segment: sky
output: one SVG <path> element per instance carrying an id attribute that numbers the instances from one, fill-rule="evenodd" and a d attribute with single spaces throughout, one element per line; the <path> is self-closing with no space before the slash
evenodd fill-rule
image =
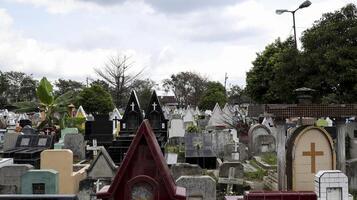
<path id="1" fill-rule="evenodd" d="M 252 66 L 252 62 L 256 57 L 256 53 L 263 51 L 265 46 L 279 37 L 284 39 L 293 34 L 291 14 L 287 13 L 280 15 L 275 14 L 275 9 L 296 9 L 303 1 L 301 0 L 0 0 L 0 71 L 22 71 L 36 78 L 46 77 L 52 80 L 60 78 L 69 79 L 85 82 L 86 78 L 97 79 L 94 69 L 102 69 L 110 57 L 121 55 L 127 55 L 133 63 L 132 72 L 139 71 L 144 68 L 143 78 L 150 78 L 159 83 L 173 74 L 185 71 L 197 72 L 215 81 L 224 82 L 225 73 L 228 74 L 228 86 L 236 84 L 244 87 L 246 73 Z M 354 0 L 311 0 L 312 5 L 297 12 L 296 17 L 297 34 L 299 39 L 303 30 L 308 28 L 325 13 L 337 10 Z"/>

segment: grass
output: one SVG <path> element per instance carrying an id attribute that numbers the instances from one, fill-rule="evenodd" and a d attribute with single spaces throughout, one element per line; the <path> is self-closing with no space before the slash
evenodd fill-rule
<path id="1" fill-rule="evenodd" d="M 257 171 L 253 172 L 245 172 L 244 175 L 248 180 L 263 180 L 263 177 L 267 175 L 267 171 L 264 170 L 259 167 L 255 160 L 251 160 L 250 163 L 251 165 L 257 169 Z"/>
<path id="2" fill-rule="evenodd" d="M 270 165 L 277 165 L 277 155 L 274 153 L 266 153 L 261 156 L 261 157 L 264 162 Z"/>

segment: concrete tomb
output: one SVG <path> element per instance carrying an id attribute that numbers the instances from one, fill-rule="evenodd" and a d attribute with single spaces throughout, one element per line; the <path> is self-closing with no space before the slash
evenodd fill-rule
<path id="1" fill-rule="evenodd" d="M 84 160 L 85 158 L 85 144 L 84 137 L 82 134 L 74 133 L 68 133 L 67 135 L 66 133 L 64 140 L 64 144 L 63 149 L 70 149 L 72 152 L 75 160 Z"/>
<path id="2" fill-rule="evenodd" d="M 116 175 L 110 186 L 103 187 L 97 194 L 97 199 L 110 200 L 121 200 L 144 199 L 169 200 L 186 200 L 186 193 L 185 188 L 177 187 L 171 176 L 160 147 L 148 120 L 145 120 L 140 126 Z"/>
<path id="3" fill-rule="evenodd" d="M 117 170 L 117 167 L 108 153 L 105 148 L 102 147 L 97 156 L 95 157 L 90 166 L 87 170 L 87 178 L 96 180 L 99 179 L 107 179 L 111 180 L 115 175 Z"/>
<path id="4" fill-rule="evenodd" d="M 59 179 L 58 172 L 54 170 L 48 169 L 50 170 L 30 170 L 21 176 L 21 194 L 58 194 L 58 185 Z"/>
<path id="5" fill-rule="evenodd" d="M 215 153 L 212 148 L 212 139 L 211 135 L 198 133 L 186 133 L 185 136 L 185 162 L 187 163 L 194 164 L 198 164 L 201 168 L 210 169 L 215 169 L 216 167 L 216 159 L 217 157 Z"/>
<path id="6" fill-rule="evenodd" d="M 77 128 L 65 128 L 61 130 L 61 136 L 58 142 L 54 144 L 54 149 L 63 149 L 64 143 L 65 135 L 70 134 L 77 134 L 79 133 Z"/>
<path id="7" fill-rule="evenodd" d="M 225 120 L 223 111 L 221 109 L 218 103 L 217 102 L 213 110 L 211 118 L 209 119 L 208 126 L 209 127 L 215 128 L 216 127 L 226 127 L 227 123 Z"/>
<path id="8" fill-rule="evenodd" d="M 113 123 L 113 136 L 115 137 L 119 135 L 120 129 L 120 122 L 119 122 L 122 118 L 122 117 L 118 109 L 116 107 L 112 112 L 111 114 L 110 112 L 110 116 L 109 121 L 110 119 Z"/>
<path id="9" fill-rule="evenodd" d="M 11 158 L 0 158 L 0 167 L 7 166 L 8 165 L 12 165 L 13 163 L 13 159 Z"/>
<path id="10" fill-rule="evenodd" d="M 216 200 L 216 182 L 212 177 L 208 176 L 181 176 L 176 182 L 177 185 L 186 188 L 187 198 L 189 200 L 196 200 L 200 199 L 201 200 Z"/>
<path id="11" fill-rule="evenodd" d="M 182 119 L 177 116 L 174 115 L 172 119 L 171 120 L 171 125 L 169 129 L 169 138 L 178 137 L 184 137 L 185 133 L 184 123 Z"/>
<path id="12" fill-rule="evenodd" d="M 334 170 L 336 166 L 335 149 L 331 138 L 328 132 L 321 127 L 309 126 L 302 126 L 295 130 L 289 139 L 286 145 L 287 149 L 286 158 L 286 173 L 288 190 L 299 191 L 314 191 L 314 177 L 317 172 L 321 170 Z"/>
<path id="13" fill-rule="evenodd" d="M 276 149 L 276 145 L 275 138 L 272 134 L 270 130 L 265 125 L 257 124 L 252 126 L 249 130 L 248 134 L 249 140 L 249 148 L 251 156 L 260 155 L 261 153 L 270 152 L 274 152 Z"/>
<path id="14" fill-rule="evenodd" d="M 172 165 L 170 169 L 173 179 L 176 180 L 180 177 L 183 176 L 198 176 L 202 175 L 203 171 L 201 167 L 199 165 L 186 163 L 178 163 L 173 165 Z"/>
<path id="15" fill-rule="evenodd" d="M 318 200 L 348 200 L 349 198 L 348 187 L 348 180 L 347 176 L 340 171 L 338 170 L 323 170 L 318 172 L 315 176 L 315 191 L 318 197 Z"/>
<path id="16" fill-rule="evenodd" d="M 20 134 L 18 133 L 10 133 L 8 132 L 4 134 L 3 151 L 4 151 L 15 148 L 17 139 Z"/>
<path id="17" fill-rule="evenodd" d="M 65 149 L 57 150 L 46 150 L 41 153 L 41 169 L 52 169 L 58 172 L 59 176 L 59 194 L 76 194 L 78 191 L 80 181 L 86 178 L 86 170 L 90 165 L 73 165 L 73 154 L 71 150 Z"/>
<path id="18" fill-rule="evenodd" d="M 27 172 L 28 170 L 33 169 L 33 166 L 26 164 L 11 164 L 13 165 L 8 165 L 1 167 L 0 168 L 0 194 L 16 194 L 21 192 L 21 176 Z"/>

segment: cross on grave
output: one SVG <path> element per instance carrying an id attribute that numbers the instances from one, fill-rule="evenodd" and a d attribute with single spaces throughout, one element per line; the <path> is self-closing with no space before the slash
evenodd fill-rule
<path id="1" fill-rule="evenodd" d="M 155 102 L 151 105 L 153 106 L 153 110 L 157 110 L 156 109 L 157 104 Z"/>
<path id="2" fill-rule="evenodd" d="M 233 185 L 243 185 L 244 182 L 243 179 L 237 178 L 235 178 L 235 169 L 234 167 L 230 167 L 229 170 L 228 178 L 219 178 L 218 183 L 225 184 L 227 184 L 227 191 L 226 189 L 227 194 L 233 194 Z"/>
<path id="3" fill-rule="evenodd" d="M 46 135 L 48 135 L 52 132 L 48 129 L 45 130 Z"/>
<path id="4" fill-rule="evenodd" d="M 316 151 L 315 148 L 315 143 L 311 143 L 310 146 L 310 152 L 303 152 L 303 156 L 310 156 L 311 158 L 311 173 L 316 173 L 316 156 L 323 156 L 324 154 L 324 152 L 322 151 Z"/>
<path id="5" fill-rule="evenodd" d="M 120 121 L 117 117 L 116 115 L 114 119 L 113 118 L 114 124 L 115 129 L 118 127 L 117 125 L 119 120 Z"/>
<path id="6" fill-rule="evenodd" d="M 238 152 L 239 145 L 238 142 L 234 142 L 234 152 Z"/>
<path id="7" fill-rule="evenodd" d="M 93 139 L 93 146 L 91 146 L 87 145 L 86 149 L 90 151 L 93 151 L 93 156 L 97 156 L 98 152 L 98 149 L 99 151 L 102 147 L 101 146 L 97 146 L 97 140 L 95 139 Z"/>
<path id="8" fill-rule="evenodd" d="M 133 101 L 130 106 L 131 106 L 132 110 L 133 111 L 134 111 L 135 105 Z"/>

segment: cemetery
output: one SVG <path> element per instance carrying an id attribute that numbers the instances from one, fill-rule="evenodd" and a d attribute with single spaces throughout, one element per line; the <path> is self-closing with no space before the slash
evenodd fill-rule
<path id="1" fill-rule="evenodd" d="M 304 10 L 312 5 L 311 1 L 305 0 L 295 9 L 278 9 L 270 13 L 275 5 L 297 6 L 289 1 L 200 1 L 93 1 L 76 0 L 68 1 L 18 1 L 0 2 L 0 49 L 1 53 L 0 86 L 0 200 L 27 200 L 36 199 L 59 200 L 357 200 L 357 5 L 350 3 L 337 10 L 329 10 L 346 2 L 320 1 L 308 12 Z M 284 31 L 285 21 L 275 16 L 291 12 L 293 19 L 292 35 L 287 37 Z M 32 29 L 42 23 L 39 30 L 51 28 L 45 43 L 37 40 L 43 36 Z M 295 18 L 297 12 L 303 14 L 302 8 L 307 16 Z M 104 21 L 110 15 L 111 25 Z M 53 24 L 59 25 L 61 32 Z"/>

